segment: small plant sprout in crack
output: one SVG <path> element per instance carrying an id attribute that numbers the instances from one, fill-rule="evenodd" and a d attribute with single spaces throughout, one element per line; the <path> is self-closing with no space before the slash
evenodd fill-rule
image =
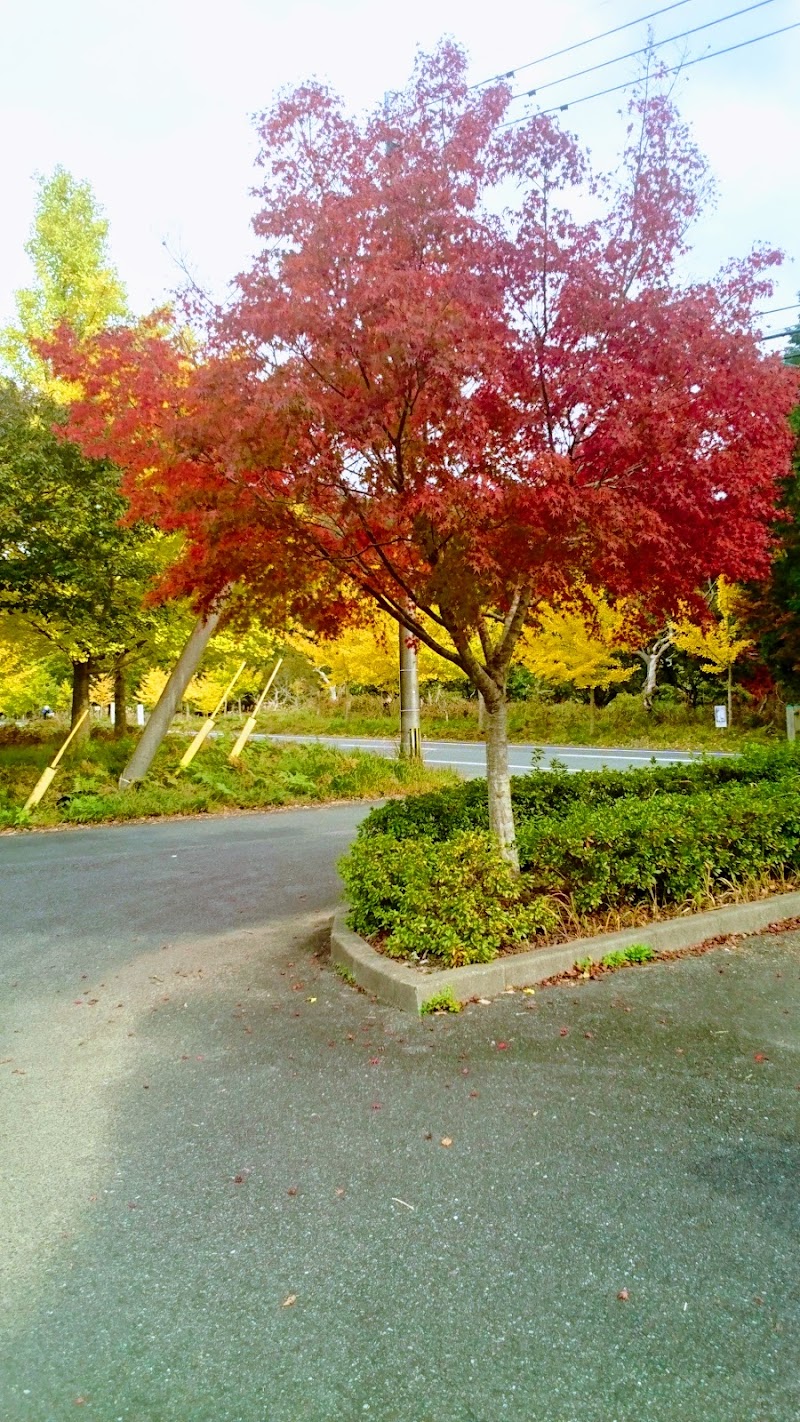
<path id="1" fill-rule="evenodd" d="M 451 987 L 446 987 L 422 1003 L 419 1010 L 421 1016 L 435 1013 L 459 1013 L 462 1009 L 462 1004 L 455 996 Z"/>

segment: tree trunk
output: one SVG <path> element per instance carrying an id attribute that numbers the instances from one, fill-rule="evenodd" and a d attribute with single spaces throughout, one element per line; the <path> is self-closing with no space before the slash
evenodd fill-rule
<path id="1" fill-rule="evenodd" d="M 727 710 L 728 728 L 732 727 L 732 678 L 733 664 L 729 663 L 727 675 Z"/>
<path id="2" fill-rule="evenodd" d="M 589 689 L 590 727 L 590 736 L 593 737 L 595 730 L 595 718 L 596 702 L 595 689 L 592 685 Z"/>
<path id="3" fill-rule="evenodd" d="M 221 608 L 206 618 L 198 620 L 152 712 L 131 758 L 120 776 L 119 787 L 122 791 L 144 778 L 159 747 L 167 734 L 175 712 L 217 626 L 223 609 Z"/>
<path id="4" fill-rule="evenodd" d="M 486 758 L 490 829 L 498 840 L 502 856 L 515 870 L 519 871 L 519 861 L 516 846 L 508 760 L 507 707 L 503 690 L 495 703 L 486 702 Z"/>
<path id="5" fill-rule="evenodd" d="M 402 758 L 418 762 L 422 761 L 418 672 L 416 643 L 404 626 L 399 623 L 399 675 L 400 697 L 400 754 Z"/>
<path id="6" fill-rule="evenodd" d="M 71 717 L 71 728 L 74 728 L 81 715 L 90 708 L 90 681 L 92 670 L 91 658 L 84 661 L 73 661 L 72 666 L 73 671 Z M 91 727 L 91 717 L 87 716 L 74 738 L 73 745 L 86 743 L 89 739 Z"/>
<path id="7" fill-rule="evenodd" d="M 113 735 L 115 739 L 122 739 L 127 734 L 127 715 L 126 700 L 127 696 L 126 671 L 124 662 L 121 658 L 114 667 L 114 722 Z"/>
<path id="8" fill-rule="evenodd" d="M 658 671 L 661 660 L 672 644 L 673 638 L 672 632 L 667 630 L 656 639 L 651 647 L 637 653 L 644 664 L 646 669 L 646 677 L 643 689 L 643 700 L 645 708 L 648 712 L 652 711 L 653 699 L 656 688 Z"/>

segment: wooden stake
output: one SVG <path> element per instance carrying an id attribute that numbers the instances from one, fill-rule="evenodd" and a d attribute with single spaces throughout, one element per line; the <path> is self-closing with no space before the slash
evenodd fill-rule
<path id="1" fill-rule="evenodd" d="M 281 656 L 276 663 L 251 715 L 247 720 L 228 757 L 230 762 L 234 763 L 238 760 L 245 745 L 256 725 L 257 716 L 282 663 L 283 659 Z"/>
<path id="2" fill-rule="evenodd" d="M 227 699 L 233 687 L 245 668 L 247 661 L 243 660 L 236 672 L 229 682 L 211 714 L 196 735 L 180 760 L 179 767 L 183 770 L 190 764 L 214 726 L 217 715 Z"/>
<path id="3" fill-rule="evenodd" d="M 58 765 L 67 748 L 89 714 L 88 707 L 78 719 L 51 763 L 42 773 L 24 806 L 25 812 L 38 804 L 55 777 Z"/>

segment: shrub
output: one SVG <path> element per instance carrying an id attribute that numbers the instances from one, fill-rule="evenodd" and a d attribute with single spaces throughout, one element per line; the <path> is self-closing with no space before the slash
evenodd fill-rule
<path id="1" fill-rule="evenodd" d="M 368 840 L 356 840 L 349 853 L 338 866 L 350 900 L 348 923 L 355 932 L 367 937 L 391 931 L 401 908 L 408 883 L 423 854 L 423 847 L 415 841 L 401 844 L 389 835 L 374 835 Z"/>
<path id="2" fill-rule="evenodd" d="M 576 806 L 562 821 L 552 817 L 525 824 L 518 834 L 519 859 L 533 890 L 570 895 L 579 912 L 650 901 L 661 904 L 698 900 L 713 890 L 797 868 L 800 861 L 800 782 L 795 774 L 772 784 L 734 785 L 694 795 L 689 805 L 682 795 L 664 795 L 643 801 L 631 798 L 603 807 Z"/>
<path id="3" fill-rule="evenodd" d="M 348 921 L 354 930 L 368 937 L 387 933 L 386 952 L 394 956 L 435 958 L 450 966 L 493 960 L 501 948 L 513 946 L 537 932 L 553 929 L 558 916 L 544 898 L 528 899 L 522 881 L 514 875 L 500 855 L 496 842 L 487 832 L 466 831 L 441 844 L 432 840 L 404 841 L 401 845 L 387 834 L 357 841 L 339 867 L 350 898 Z"/>
<path id="4" fill-rule="evenodd" d="M 800 771 L 800 755 L 792 746 L 786 745 L 774 748 L 752 748 L 740 756 L 665 765 L 651 765 L 626 771 L 604 770 L 571 774 L 563 770 L 533 771 L 524 776 L 512 777 L 512 799 L 518 827 L 540 816 L 567 816 L 576 806 L 598 807 L 610 805 L 621 799 L 649 799 L 664 795 L 692 795 L 730 785 L 775 782 Z M 386 804 L 373 810 L 359 827 L 359 838 L 385 833 L 399 840 L 425 836 L 441 842 L 466 829 L 488 829 L 488 803 L 486 781 L 475 779 L 460 785 Z"/>

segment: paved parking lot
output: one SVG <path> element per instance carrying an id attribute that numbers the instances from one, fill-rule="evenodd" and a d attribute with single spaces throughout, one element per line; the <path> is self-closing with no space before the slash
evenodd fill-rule
<path id="1" fill-rule="evenodd" d="M 4 1225 L 0 1414 L 6 1422 L 61 1422 L 76 1415 L 112 1422 L 462 1422 L 795 1422 L 800 1412 L 798 1252 L 800 935 L 767 935 L 674 964 L 654 964 L 574 988 L 511 995 L 453 1017 L 419 1021 L 374 1004 L 335 977 L 324 959 L 325 928 L 337 891 L 333 863 L 351 835 L 360 811 L 337 809 L 1 838 L 4 1019 L 0 1089 L 4 1143 L 0 1212 Z"/>

